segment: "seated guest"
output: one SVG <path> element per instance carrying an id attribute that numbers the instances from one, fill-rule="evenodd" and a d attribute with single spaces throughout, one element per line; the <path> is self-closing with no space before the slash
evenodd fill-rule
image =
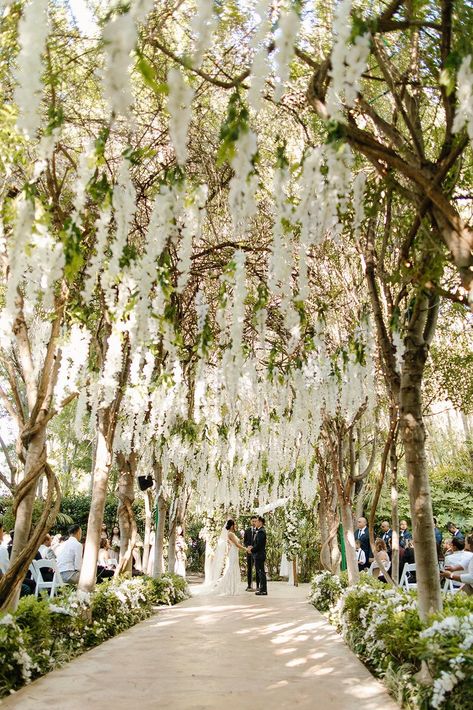
<path id="1" fill-rule="evenodd" d="M 388 554 L 391 555 L 392 551 L 392 530 L 388 521 L 382 521 L 381 526 L 382 533 L 381 538 L 385 543 Z"/>
<path id="2" fill-rule="evenodd" d="M 114 568 L 109 563 L 110 556 L 109 551 L 110 546 L 109 543 L 108 538 L 102 538 L 100 541 L 100 545 L 97 564 L 97 576 L 96 578 L 98 583 L 105 579 L 110 578 L 114 576 Z"/>
<path id="3" fill-rule="evenodd" d="M 101 538 L 100 545 L 98 557 L 98 564 L 104 567 L 109 566 L 110 552 L 110 546 L 108 538 Z"/>
<path id="4" fill-rule="evenodd" d="M 451 540 L 446 540 L 445 543 L 446 550 L 445 559 L 445 567 L 455 566 L 460 565 L 463 569 L 467 569 L 471 558 L 473 554 L 470 550 L 465 550 L 465 544 L 464 540 L 454 536 Z"/>
<path id="5" fill-rule="evenodd" d="M 360 517 L 357 522 L 357 529 L 355 532 L 355 540 L 359 540 L 361 548 L 365 555 L 365 569 L 368 565 L 368 560 L 372 557 L 369 538 L 369 532 L 366 518 Z"/>
<path id="6" fill-rule="evenodd" d="M 361 544 L 359 539 L 357 539 L 356 541 L 355 539 L 355 544 L 356 556 L 359 570 L 361 571 L 365 569 L 366 567 L 366 559 L 364 551 L 361 548 Z"/>
<path id="7" fill-rule="evenodd" d="M 466 539 L 465 551 L 471 553 L 467 568 L 459 564 L 456 565 L 446 564 L 445 569 L 441 574 L 442 577 L 463 583 L 462 591 L 469 595 L 473 595 L 473 534 L 469 534 Z M 449 555 L 451 560 L 453 555 Z"/>
<path id="8" fill-rule="evenodd" d="M 52 547 L 52 539 L 50 534 L 46 534 L 43 540 L 42 544 L 39 548 L 39 552 L 41 555 L 42 559 L 49 559 L 56 560 L 56 555 Z"/>
<path id="9" fill-rule="evenodd" d="M 389 571 L 391 564 L 385 543 L 382 539 L 378 538 L 375 541 L 375 549 L 378 558 L 382 565 L 381 569 L 377 560 L 376 557 L 371 564 L 370 569 L 371 574 L 382 581 L 386 581 L 383 575 L 384 571 Z"/>
<path id="10" fill-rule="evenodd" d="M 405 548 L 407 540 L 412 540 L 412 534 L 408 529 L 408 525 L 406 520 L 401 520 L 400 525 L 399 544 L 401 548 Z"/>
<path id="11" fill-rule="evenodd" d="M 404 553 L 400 562 L 400 568 L 399 573 L 401 577 L 405 564 L 415 564 L 415 560 L 414 543 L 412 538 L 406 541 L 406 546 L 404 549 Z M 416 572 L 411 570 L 408 574 L 408 580 L 411 584 L 416 582 Z"/>
<path id="12" fill-rule="evenodd" d="M 82 563 L 82 554 L 83 550 L 80 542 L 82 535 L 81 525 L 75 524 L 68 529 L 69 537 L 58 552 L 57 559 L 58 569 L 64 582 L 76 585 L 79 580 Z"/>
<path id="13" fill-rule="evenodd" d="M 465 539 L 463 534 L 454 522 L 448 522 L 446 526 L 446 528 L 453 538 L 455 538 L 463 540 Z"/>

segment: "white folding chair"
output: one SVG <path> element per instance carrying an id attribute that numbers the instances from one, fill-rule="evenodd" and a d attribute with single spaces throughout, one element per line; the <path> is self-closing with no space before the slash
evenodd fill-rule
<path id="1" fill-rule="evenodd" d="M 409 572 L 416 572 L 416 563 L 408 564 L 407 563 L 404 565 L 399 585 L 400 587 L 408 590 L 417 588 L 417 583 L 409 581 Z"/>
<path id="2" fill-rule="evenodd" d="M 32 565 L 36 571 L 36 576 L 32 573 L 36 583 L 35 596 L 37 596 L 42 589 L 50 590 L 50 597 L 54 597 L 56 592 L 57 588 L 65 584 L 58 570 L 56 560 L 50 559 L 44 559 L 40 560 L 33 560 Z M 42 574 L 41 569 L 50 569 L 54 572 L 52 581 L 44 581 Z"/>
<path id="3" fill-rule="evenodd" d="M 462 588 L 462 584 L 459 582 L 455 581 L 451 579 L 445 578 L 445 582 L 443 587 L 443 591 L 447 593 L 457 593 Z"/>

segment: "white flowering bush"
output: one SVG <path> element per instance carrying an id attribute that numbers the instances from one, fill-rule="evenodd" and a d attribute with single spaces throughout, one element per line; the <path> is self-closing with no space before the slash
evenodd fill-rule
<path id="1" fill-rule="evenodd" d="M 452 614 L 437 620 L 420 634 L 422 649 L 422 655 L 427 662 L 430 671 L 434 678 L 431 708 L 466 708 L 473 701 L 473 610 L 465 613 Z"/>
<path id="2" fill-rule="evenodd" d="M 190 596 L 185 579 L 172 574 L 164 574 L 157 580 L 146 577 L 112 579 L 99 585 L 88 599 L 78 592 L 69 589 L 51 601 L 47 598 L 40 599 L 30 596 L 21 599 L 16 613 L 0 615 L 0 697 L 28 683 L 33 679 L 57 667 L 86 650 L 117 634 L 149 616 L 155 606 L 176 604 Z"/>
<path id="3" fill-rule="evenodd" d="M 334 606 L 341 595 L 343 590 L 346 585 L 339 576 L 335 575 L 328 571 L 324 571 L 315 575 L 311 582 L 311 590 L 309 596 L 309 600 L 314 606 L 318 610 L 322 612 L 328 611 Z"/>
<path id="4" fill-rule="evenodd" d="M 455 710 L 468 707 L 473 695 L 473 600 L 461 594 L 445 599 L 443 614 L 434 617 L 425 625 L 419 616 L 415 591 L 407 592 L 384 585 L 365 573 L 357 585 L 349 587 L 338 577 L 328 572 L 322 572 L 313 578 L 309 599 L 319 611 L 329 611 L 330 619 L 337 627 L 350 647 L 375 674 L 383 678 L 387 686 L 402 706 L 413 708 L 429 708 Z M 417 681 L 416 675 L 421 669 L 422 660 L 426 663 L 433 682 L 426 686 Z"/>

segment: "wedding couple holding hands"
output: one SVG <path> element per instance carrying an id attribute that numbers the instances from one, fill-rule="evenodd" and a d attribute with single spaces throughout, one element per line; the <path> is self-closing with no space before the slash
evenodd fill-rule
<path id="1" fill-rule="evenodd" d="M 241 579 L 239 555 L 239 550 L 245 551 L 247 556 L 248 574 L 248 582 L 247 591 L 254 591 L 252 587 L 252 568 L 255 568 L 257 587 L 256 595 L 261 596 L 267 595 L 267 581 L 265 569 L 266 551 L 266 532 L 264 526 L 264 518 L 260 516 L 252 516 L 250 527 L 245 530 L 244 544 L 241 543 L 236 533 L 234 520 L 230 519 L 226 523 L 218 541 L 212 565 L 213 569 L 212 582 L 203 586 L 208 593 L 227 596 L 234 596 L 240 592 L 241 584 Z"/>

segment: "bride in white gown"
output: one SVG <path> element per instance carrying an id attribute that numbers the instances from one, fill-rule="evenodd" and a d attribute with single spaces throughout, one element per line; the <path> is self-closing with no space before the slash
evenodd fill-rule
<path id="1" fill-rule="evenodd" d="M 210 581 L 201 586 L 196 590 L 197 594 L 206 594 L 226 596 L 233 596 L 237 594 L 241 591 L 241 577 L 239 557 L 239 550 L 246 551 L 246 549 L 240 542 L 235 532 L 235 525 L 234 521 L 229 519 L 224 527 L 220 536 L 214 558 L 212 562 L 212 568 L 210 576 Z"/>

